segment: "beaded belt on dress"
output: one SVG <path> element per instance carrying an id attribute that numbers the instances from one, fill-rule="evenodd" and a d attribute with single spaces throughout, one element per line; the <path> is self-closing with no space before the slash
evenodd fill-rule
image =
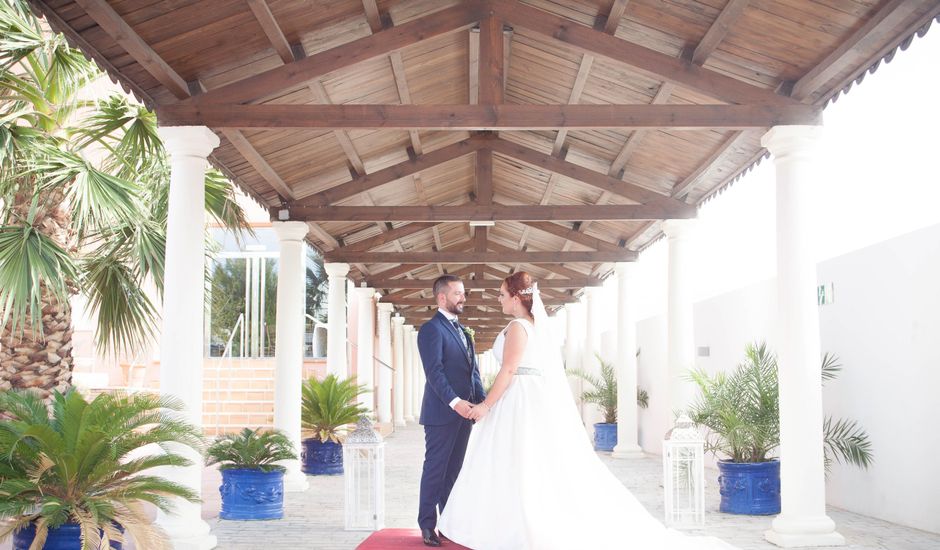
<path id="1" fill-rule="evenodd" d="M 524 367 L 520 367 L 516 369 L 515 375 L 528 375 L 541 376 L 541 372 L 540 369 L 534 368 Z"/>

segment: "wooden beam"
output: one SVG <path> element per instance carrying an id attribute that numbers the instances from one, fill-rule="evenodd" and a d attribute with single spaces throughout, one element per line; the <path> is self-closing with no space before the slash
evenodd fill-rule
<path id="1" fill-rule="evenodd" d="M 362 0 L 362 2 L 367 21 L 373 34 L 377 33 L 382 30 L 384 27 L 381 14 L 377 5 L 376 0 Z"/>
<path id="2" fill-rule="evenodd" d="M 189 98 L 190 94 L 186 81 L 174 70 L 137 34 L 105 0 L 76 0 L 76 2 L 100 28 L 116 42 L 136 61 L 174 96 L 179 99 Z"/>
<path id="3" fill-rule="evenodd" d="M 527 226 L 569 240 L 596 250 L 616 251 L 623 248 L 615 244 L 593 237 L 589 236 L 574 229 L 550 222 L 522 222 Z"/>
<path id="4" fill-rule="evenodd" d="M 891 0 L 870 19 L 812 69 L 795 83 L 789 96 L 801 101 L 810 100 L 817 90 L 845 69 L 847 65 L 853 64 L 858 56 L 872 45 L 883 41 L 886 33 L 890 32 L 922 6 L 920 3 L 907 0 Z"/>
<path id="5" fill-rule="evenodd" d="M 349 135 L 346 130 L 333 130 L 334 135 L 347 158 L 348 162 L 359 176 L 364 176 L 366 173 L 364 164 Z M 323 84 L 318 80 L 314 80 L 308 83 L 308 87 L 313 94 L 317 102 L 324 105 L 331 105 L 332 102 Z"/>
<path id="6" fill-rule="evenodd" d="M 296 201 L 295 206 L 324 206 L 415 174 L 421 171 L 453 160 L 475 151 L 484 146 L 482 141 L 471 138 L 399 163 L 373 173 L 355 178 L 350 181 Z"/>
<path id="7" fill-rule="evenodd" d="M 416 194 L 422 204 L 429 204 L 430 202 L 427 197 L 422 180 L 419 174 L 416 174 L 412 176 Z M 434 242 L 434 250 L 440 251 L 444 249 L 438 225 L 434 225 L 432 228 L 432 235 Z M 437 264 L 436 266 L 440 274 L 444 274 L 444 269 L 441 264 Z"/>
<path id="8" fill-rule="evenodd" d="M 404 237 L 412 235 L 436 226 L 436 224 L 430 223 L 411 223 L 390 230 L 381 234 L 350 244 L 346 244 L 343 249 L 353 251 L 367 251 Z"/>
<path id="9" fill-rule="evenodd" d="M 427 289 L 432 287 L 433 279 L 422 280 L 418 279 L 381 279 L 373 277 L 367 279 L 368 287 L 390 289 Z M 540 281 L 539 288 L 581 288 L 589 286 L 600 286 L 602 281 L 591 277 L 583 276 L 576 279 L 555 279 Z M 476 279 L 463 281 L 465 289 L 499 289 L 503 281 L 499 279 Z"/>
<path id="10" fill-rule="evenodd" d="M 735 144 L 744 134 L 744 132 L 732 132 L 722 143 L 695 171 L 674 187 L 671 196 L 675 198 L 682 199 L 690 192 L 699 181 L 701 176 L 709 171 Z"/>
<path id="11" fill-rule="evenodd" d="M 468 104 L 475 105 L 479 103 L 480 61 L 480 30 L 479 27 L 470 29 L 469 34 L 468 54 L 469 62 L 469 75 L 468 80 L 469 86 L 468 90 L 469 96 Z"/>
<path id="12" fill-rule="evenodd" d="M 238 130 L 232 129 L 222 129 L 221 132 L 226 138 L 266 182 L 285 199 L 289 200 L 293 199 L 294 195 L 291 189 L 271 167 L 263 157 Z M 277 219 L 276 216 L 272 219 Z"/>
<path id="13" fill-rule="evenodd" d="M 693 52 L 691 58 L 692 63 L 701 66 L 717 47 L 743 13 L 750 0 L 729 0 L 716 19 L 705 34 Z"/>
<path id="14" fill-rule="evenodd" d="M 816 125 L 821 123 L 821 107 L 809 105 L 599 105 L 523 105 L 513 104 L 491 105 L 377 105 L 355 104 L 332 105 L 278 104 L 199 104 L 177 103 L 156 108 L 161 125 L 204 125 L 212 128 L 353 129 L 446 130 L 498 130 L 639 128 L 706 129 L 738 129 L 763 128 L 781 125 Z"/>
<path id="15" fill-rule="evenodd" d="M 482 206 L 489 206 L 493 204 L 493 163 L 492 150 L 485 148 L 476 151 L 475 179 L 476 197 L 476 203 Z"/>
<path id="16" fill-rule="evenodd" d="M 608 175 L 619 179 L 621 172 L 647 131 L 643 129 L 635 129 L 624 143 L 624 145 L 612 163 L 608 171 Z M 665 81 L 660 87 L 650 104 L 655 105 L 666 104 L 668 100 L 675 88 L 674 84 Z"/>
<path id="17" fill-rule="evenodd" d="M 503 51 L 504 41 L 502 20 L 491 15 L 480 22 L 479 73 L 479 103 L 486 105 L 491 105 L 503 103 L 504 56 Z"/>
<path id="18" fill-rule="evenodd" d="M 404 298 L 386 302 L 394 304 L 397 306 L 407 307 L 412 306 L 421 307 L 429 305 L 429 299 L 414 299 Z M 490 306 L 498 306 L 498 302 L 494 298 L 486 299 L 480 299 L 475 297 L 471 297 L 466 300 L 465 305 Z M 544 298 L 543 301 L 546 305 L 561 305 L 567 303 L 573 303 L 579 300 L 573 296 L 569 298 Z"/>
<path id="19" fill-rule="evenodd" d="M 426 264 L 439 263 L 462 264 L 487 263 L 523 263 L 538 264 L 619 262 L 634 261 L 637 255 L 634 251 L 623 249 L 619 251 L 563 252 L 488 252 L 481 253 L 464 251 L 460 252 L 418 252 L 410 251 L 405 253 L 379 252 L 349 252 L 342 249 L 338 249 L 327 253 L 324 257 L 326 261 L 335 262 L 364 263 L 422 263 Z"/>
<path id="20" fill-rule="evenodd" d="M 195 100 L 201 103 L 238 103 L 258 99 L 292 87 L 302 86 L 308 81 L 363 61 L 386 55 L 421 41 L 469 27 L 483 17 L 484 3 L 480 0 L 467 0 L 459 4 L 384 30 L 283 66 L 277 67 L 211 91 Z"/>
<path id="21" fill-rule="evenodd" d="M 626 198 L 639 203 L 648 203 L 665 200 L 665 204 L 683 211 L 684 206 L 656 192 L 560 159 L 556 157 L 542 153 L 521 145 L 500 139 L 490 141 L 489 146 L 496 152 L 545 170 L 562 175 Z"/>
<path id="22" fill-rule="evenodd" d="M 290 63 L 296 60 L 287 40 L 265 0 L 246 0 L 252 12 L 259 23 L 264 33 L 284 63 Z"/>
<path id="23" fill-rule="evenodd" d="M 628 0 L 613 0 L 611 7 L 603 21 L 602 27 L 604 32 L 610 35 L 614 35 L 627 5 Z"/>
<path id="24" fill-rule="evenodd" d="M 405 73 L 402 57 L 400 52 L 393 52 L 389 57 L 401 104 L 410 104 L 412 103 Z M 420 139 L 418 131 L 414 130 L 409 130 L 409 135 L 415 154 L 420 155 L 424 152 Z"/>
<path id="25" fill-rule="evenodd" d="M 594 61 L 594 56 L 589 54 L 583 54 L 575 81 L 568 99 L 568 104 L 578 104 Z M 553 144 L 552 156 L 560 156 L 562 150 L 567 136 L 568 130 L 563 128 L 557 132 L 556 138 Z"/>
<path id="26" fill-rule="evenodd" d="M 475 221 L 562 221 L 607 220 L 613 221 L 663 219 L 685 219 L 695 217 L 696 211 L 695 206 L 687 205 L 681 212 L 658 203 L 642 205 L 550 205 L 546 206 L 528 205 L 495 205 L 487 207 L 475 205 L 449 206 L 378 206 L 374 207 L 340 206 L 300 207 L 289 205 L 291 219 L 305 221 L 332 222 L 341 221 L 351 222 L 382 221 L 462 222 Z"/>
<path id="27" fill-rule="evenodd" d="M 308 222 L 308 226 L 310 227 L 310 233 L 325 243 L 329 247 L 326 251 L 332 250 L 340 248 L 339 242 L 331 235 L 322 228 L 319 224 Z"/>
<path id="28" fill-rule="evenodd" d="M 526 28 L 561 41 L 577 48 L 624 64 L 650 77 L 675 83 L 717 99 L 737 103 L 748 104 L 761 103 L 781 105 L 794 102 L 788 98 L 777 95 L 771 90 L 760 88 L 720 73 L 699 67 L 690 63 L 642 46 L 621 39 L 542 10 L 528 6 L 514 0 L 491 0 L 494 13 L 511 24 Z"/>

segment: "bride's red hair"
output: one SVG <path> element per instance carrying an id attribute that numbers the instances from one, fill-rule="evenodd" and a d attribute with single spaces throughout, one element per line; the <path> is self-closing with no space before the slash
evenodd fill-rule
<path id="1" fill-rule="evenodd" d="M 522 271 L 518 271 L 503 279 L 510 297 L 516 296 L 518 297 L 530 316 L 532 316 L 533 296 L 531 293 L 523 294 L 521 292 L 526 289 L 531 289 L 535 281 L 528 272 Z"/>

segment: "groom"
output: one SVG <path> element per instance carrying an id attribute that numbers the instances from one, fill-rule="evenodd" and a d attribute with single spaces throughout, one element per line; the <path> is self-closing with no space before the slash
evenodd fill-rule
<path id="1" fill-rule="evenodd" d="M 420 420 L 425 429 L 425 457 L 420 485 L 420 500 L 418 521 L 424 544 L 436 547 L 442 545 L 436 531 L 438 512 L 443 510 L 462 465 L 472 425 L 469 416 L 472 405 L 482 402 L 485 397 L 479 370 L 476 364 L 473 340 L 458 322 L 457 316 L 462 313 L 466 298 L 463 284 L 457 276 L 443 275 L 434 281 L 433 292 L 439 311 L 421 327 L 418 336 L 418 346 L 426 377 Z"/>

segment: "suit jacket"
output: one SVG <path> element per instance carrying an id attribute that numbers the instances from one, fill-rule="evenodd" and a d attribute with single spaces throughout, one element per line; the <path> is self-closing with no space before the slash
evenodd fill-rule
<path id="1" fill-rule="evenodd" d="M 420 421 L 421 425 L 444 425 L 463 418 L 448 405 L 456 396 L 476 404 L 486 398 L 477 364 L 472 340 L 467 336 L 469 351 L 463 344 L 457 329 L 442 313 L 438 312 L 430 320 L 422 325 L 418 334 L 418 347 L 426 377 L 426 381 L 422 403 Z"/>

